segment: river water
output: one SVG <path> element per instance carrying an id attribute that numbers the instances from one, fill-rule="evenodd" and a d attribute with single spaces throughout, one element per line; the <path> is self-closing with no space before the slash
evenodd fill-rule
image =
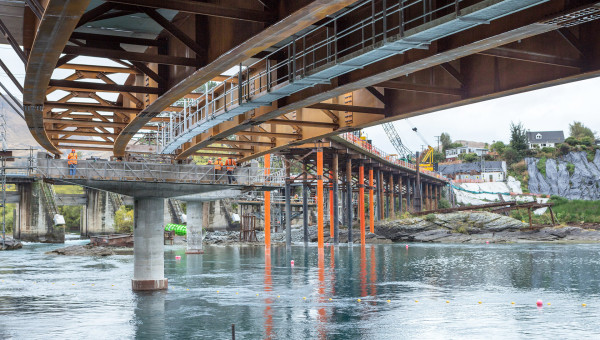
<path id="1" fill-rule="evenodd" d="M 183 247 L 165 246 L 165 273 L 169 281 L 169 292 L 133 293 L 130 288 L 134 257 L 125 255 L 100 258 L 55 256 L 43 253 L 63 245 L 26 244 L 22 250 L 0 253 L 0 338 L 31 339 L 59 338 L 64 339 L 231 339 L 231 324 L 235 324 L 236 339 L 314 339 L 439 339 L 528 338 L 575 339 L 600 337 L 600 244 L 566 245 L 556 244 L 460 245 L 409 244 L 408 250 L 404 244 L 326 247 L 320 254 L 315 246 L 295 245 L 289 255 L 283 247 L 274 247 L 268 257 L 262 247 L 208 246 L 204 255 L 186 256 Z M 535 307 L 538 299 L 543 300 L 543 308 Z M 85 241 L 67 241 L 68 245 Z"/>

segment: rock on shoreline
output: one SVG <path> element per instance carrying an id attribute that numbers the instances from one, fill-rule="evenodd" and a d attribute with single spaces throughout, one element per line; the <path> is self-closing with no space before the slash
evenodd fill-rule
<path id="1" fill-rule="evenodd" d="M 567 226 L 546 227 L 529 231 L 527 224 L 513 218 L 489 212 L 457 212 L 448 214 L 433 214 L 426 216 L 390 221 L 382 221 L 375 224 L 375 234 L 395 242 L 424 242 L 447 243 L 479 243 L 487 241 L 494 243 L 532 242 L 568 241 L 577 242 L 600 242 L 600 231 Z"/>
<path id="2" fill-rule="evenodd" d="M 133 248 L 119 248 L 113 247 L 93 246 L 88 244 L 86 245 L 75 245 L 57 249 L 50 251 L 46 252 L 46 254 L 56 255 L 79 256 L 99 256 L 122 255 L 133 255 Z"/>

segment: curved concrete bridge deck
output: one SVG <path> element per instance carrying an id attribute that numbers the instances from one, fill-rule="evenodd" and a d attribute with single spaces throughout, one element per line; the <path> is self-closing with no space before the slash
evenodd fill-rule
<path id="1" fill-rule="evenodd" d="M 234 171 L 232 176 L 228 176 L 224 170 L 215 170 L 215 166 L 209 165 L 152 163 L 83 160 L 78 162 L 76 175 L 70 177 L 67 161 L 62 159 L 48 159 L 37 159 L 36 175 L 43 178 L 60 181 L 135 197 L 158 197 L 162 198 L 184 196 L 191 198 L 191 195 L 234 189 L 241 190 L 273 190 L 283 186 L 285 174 L 283 168 L 270 168 L 267 176 L 264 168 L 254 167 L 237 167 Z"/>

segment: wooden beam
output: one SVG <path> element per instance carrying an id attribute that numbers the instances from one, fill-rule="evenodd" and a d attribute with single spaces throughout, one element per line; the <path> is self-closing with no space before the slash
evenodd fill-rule
<path id="1" fill-rule="evenodd" d="M 371 86 L 367 87 L 365 89 L 378 99 L 381 103 L 385 104 L 385 100 L 384 95 L 375 88 Z"/>
<path id="2" fill-rule="evenodd" d="M 111 3 L 103 3 L 88 11 L 82 15 L 79 21 L 76 26 L 77 27 L 83 26 L 86 23 L 94 21 L 95 19 L 111 10 L 115 7 L 115 5 Z"/>
<path id="3" fill-rule="evenodd" d="M 579 69 L 582 68 L 582 64 L 579 60 L 568 58 L 557 57 L 552 55 L 545 54 L 502 47 L 494 48 L 480 52 L 478 54 L 487 56 L 515 60 L 525 62 L 536 63 L 553 66 Z"/>
<path id="4" fill-rule="evenodd" d="M 117 106 L 109 106 L 92 104 L 82 103 L 74 103 L 70 102 L 66 103 L 46 102 L 44 105 L 45 109 L 51 109 L 55 108 L 60 109 L 70 109 L 77 112 L 89 112 L 89 110 L 100 111 L 117 112 L 138 114 L 140 110 L 136 108 L 129 108 Z"/>
<path id="5" fill-rule="evenodd" d="M 199 65 L 196 59 L 181 57 L 176 57 L 164 55 L 159 55 L 146 53 L 132 52 L 121 50 L 97 48 L 93 47 L 85 47 L 68 45 L 63 49 L 63 53 L 68 54 L 104 58 L 111 58 L 122 59 L 139 62 L 143 62 L 173 65 L 196 67 Z"/>
<path id="6" fill-rule="evenodd" d="M 415 92 L 433 94 L 442 95 L 459 96 L 463 96 L 463 90 L 456 88 L 447 88 L 415 84 L 405 83 L 398 81 L 390 80 L 378 84 L 377 86 L 395 90 Z"/>
<path id="7" fill-rule="evenodd" d="M 217 144 L 236 145 L 262 146 L 269 147 L 274 147 L 276 143 L 264 142 L 253 141 L 229 140 L 220 140 L 213 143 Z"/>
<path id="8" fill-rule="evenodd" d="M 334 123 L 306 121 L 290 120 L 282 119 L 272 119 L 268 121 L 265 123 L 276 125 L 290 125 L 305 126 L 323 128 L 331 128 L 335 129 L 339 127 L 339 125 Z"/>
<path id="9" fill-rule="evenodd" d="M 118 136 L 117 134 L 103 133 L 95 131 L 96 132 L 88 131 L 84 131 L 76 130 L 72 131 L 64 130 L 47 130 L 48 135 L 49 134 L 74 135 L 87 136 L 91 136 L 106 137 L 115 138 Z"/>
<path id="10" fill-rule="evenodd" d="M 151 39 L 138 38 L 132 37 L 128 37 L 112 35 L 107 35 L 88 33 L 76 32 L 71 33 L 71 39 L 81 39 L 79 40 L 106 42 L 124 44 L 136 45 L 147 46 L 159 46 L 159 41 Z"/>
<path id="11" fill-rule="evenodd" d="M 100 147 L 85 146 L 77 145 L 60 145 L 60 144 L 56 146 L 60 149 L 70 149 L 81 150 L 100 151 L 110 151 L 114 150 L 112 148 Z"/>
<path id="12" fill-rule="evenodd" d="M 132 68 L 119 67 L 103 66 L 94 65 L 72 64 L 64 64 L 57 67 L 63 69 L 69 69 L 81 71 L 97 72 L 110 73 L 116 73 L 137 74 L 142 73 Z"/>
<path id="13" fill-rule="evenodd" d="M 161 94 L 161 89 L 153 87 L 126 85 L 111 84 L 90 82 L 77 81 L 65 80 L 51 79 L 49 83 L 49 87 L 54 87 L 58 89 L 63 89 L 69 91 L 76 91 L 80 89 L 84 89 L 103 92 L 129 92 L 147 94 Z"/>
<path id="14" fill-rule="evenodd" d="M 167 9 L 195 14 L 255 22 L 266 23 L 271 23 L 276 19 L 271 13 L 262 11 L 238 8 L 231 6 L 225 6 L 202 2 L 182 0 L 170 0 L 166 1 L 162 0 L 110 0 L 111 2 L 160 9 L 162 8 Z"/>
<path id="15" fill-rule="evenodd" d="M 355 112 L 373 114 L 379 114 L 384 115 L 384 109 L 382 108 L 368 107 L 348 105 L 338 104 L 319 103 L 308 106 L 308 108 L 326 110 L 336 111 Z"/>
<path id="16" fill-rule="evenodd" d="M 161 26 L 169 33 L 179 40 L 190 49 L 198 56 L 202 56 L 205 54 L 206 50 L 197 43 L 175 25 L 168 20 L 155 10 L 151 8 L 144 7 L 143 9 L 146 14 L 157 23 Z"/>
<path id="17" fill-rule="evenodd" d="M 251 152 L 254 150 L 250 149 L 243 148 L 229 147 L 206 147 L 201 150 L 215 151 L 234 152 Z"/>
<path id="18" fill-rule="evenodd" d="M 266 137 L 273 138 L 280 138 L 297 139 L 301 139 L 302 136 L 298 134 L 282 133 L 261 132 L 253 131 L 242 131 L 235 133 L 235 135 L 250 136 Z"/>
<path id="19" fill-rule="evenodd" d="M 69 139 L 52 139 L 52 142 L 56 144 L 61 143 L 72 143 L 81 144 L 100 145 L 112 145 L 113 143 L 109 141 L 99 140 L 89 140 Z"/>
<path id="20" fill-rule="evenodd" d="M 64 124 L 68 126 L 81 127 L 103 127 L 108 128 L 123 127 L 127 125 L 127 123 L 115 122 L 96 121 L 88 120 L 61 119 L 44 118 L 44 123 L 51 123 Z"/>
<path id="21" fill-rule="evenodd" d="M 197 156 L 214 157 L 221 157 L 236 158 L 240 158 L 244 156 L 240 154 L 220 153 L 209 153 L 201 152 L 197 152 L 193 155 Z"/>
<path id="22" fill-rule="evenodd" d="M 446 62 L 439 65 L 457 81 L 461 84 L 461 86 L 465 84 L 465 80 L 458 70 L 455 69 L 450 63 Z"/>

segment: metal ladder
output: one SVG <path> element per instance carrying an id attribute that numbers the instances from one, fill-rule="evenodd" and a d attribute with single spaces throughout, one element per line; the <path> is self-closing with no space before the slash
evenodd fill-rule
<path id="1" fill-rule="evenodd" d="M 171 198 L 168 199 L 168 204 L 172 218 L 178 224 L 183 224 L 183 214 L 184 214 L 183 210 L 179 201 Z"/>
<path id="2" fill-rule="evenodd" d="M 42 181 L 41 184 L 41 189 L 43 196 L 43 200 L 44 206 L 49 218 L 53 220 L 54 216 L 59 213 L 58 207 L 56 203 L 56 196 L 52 185 Z"/>

